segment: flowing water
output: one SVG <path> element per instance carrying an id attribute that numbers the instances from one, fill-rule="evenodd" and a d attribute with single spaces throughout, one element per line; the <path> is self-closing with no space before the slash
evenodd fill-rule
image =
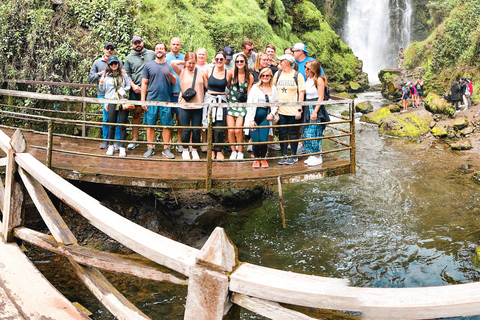
<path id="1" fill-rule="evenodd" d="M 354 286 L 369 287 L 405 287 L 436 286 L 479 281 L 479 274 L 470 263 L 480 236 L 480 186 L 471 180 L 471 170 L 463 169 L 466 163 L 478 168 L 477 164 L 461 153 L 452 151 L 443 144 L 391 138 L 379 136 L 377 126 L 357 122 L 357 173 L 298 184 L 285 185 L 283 189 L 287 219 L 287 228 L 283 230 L 278 199 L 274 197 L 243 209 L 218 212 L 207 211 L 195 220 L 196 227 L 209 233 L 218 225 L 222 226 L 237 246 L 240 260 L 274 268 L 322 276 L 345 278 Z M 187 291 L 185 287 L 139 280 L 131 277 L 106 274 L 115 286 L 148 315 L 155 319 L 182 319 Z M 75 278 L 70 268 L 53 254 L 35 254 L 30 251 L 30 256 L 53 283 L 72 301 L 77 301 L 92 311 L 94 319 L 114 319 Z M 377 109 L 383 102 L 379 93 L 364 93 L 358 100 L 371 100 Z M 242 319 L 264 319 L 248 312 L 242 312 Z M 337 114 L 342 111 L 343 106 L 330 110 Z M 197 245 L 201 248 L 203 238 Z"/>
<path id="2" fill-rule="evenodd" d="M 412 0 L 377 0 L 373 1 L 361 0 L 350 0 L 347 5 L 347 17 L 345 21 L 343 38 L 346 44 L 350 46 L 357 57 L 364 62 L 363 71 L 368 73 L 370 82 L 374 83 L 378 83 L 377 73 L 383 68 L 397 67 L 397 53 L 402 46 L 405 51 L 410 43 L 412 8 Z"/>

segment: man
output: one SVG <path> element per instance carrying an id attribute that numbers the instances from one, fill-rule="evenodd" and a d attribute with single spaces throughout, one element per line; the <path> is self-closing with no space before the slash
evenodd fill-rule
<path id="1" fill-rule="evenodd" d="M 141 91 L 141 101 L 161 101 L 170 102 L 171 94 L 173 90 L 173 86 L 177 80 L 166 60 L 166 45 L 163 43 L 157 43 L 155 47 L 155 60 L 148 62 L 145 66 L 142 74 Z M 145 118 L 148 125 L 156 125 L 159 116 L 160 116 L 161 124 L 165 126 L 173 126 L 173 122 L 172 113 L 169 107 L 157 106 L 141 106 L 146 112 Z M 162 136 L 164 143 L 168 143 L 172 141 L 173 129 L 163 129 Z M 173 159 L 174 157 L 169 145 L 165 144 L 162 154 L 169 159 Z M 155 137 L 155 129 L 149 127 L 147 130 L 147 142 L 153 142 Z M 142 157 L 149 158 L 155 153 L 153 144 L 149 144 L 148 148 Z"/>
<path id="2" fill-rule="evenodd" d="M 137 36 L 133 36 L 132 42 L 133 52 L 128 55 L 125 60 L 125 69 L 130 79 L 130 83 L 131 87 L 129 99 L 140 101 L 141 99 L 141 94 L 142 74 L 146 63 L 155 60 L 155 55 L 153 51 L 144 48 L 144 43 L 141 37 Z M 136 105 L 132 115 L 132 124 L 140 124 L 143 111 L 142 106 Z M 132 150 L 139 146 L 139 144 L 134 142 L 138 140 L 139 132 L 139 127 L 133 127 L 132 132 L 133 142 L 128 145 L 126 149 Z"/>
<path id="3" fill-rule="evenodd" d="M 234 62 L 232 62 L 233 56 L 233 50 L 231 47 L 227 46 L 223 48 L 223 52 L 225 53 L 226 57 L 225 65 L 224 66 L 227 71 L 228 71 L 234 67 Z"/>
<path id="4" fill-rule="evenodd" d="M 88 80 L 90 83 L 99 82 L 99 80 L 104 73 L 108 62 L 108 58 L 115 53 L 115 45 L 111 42 L 106 42 L 103 51 L 104 54 L 102 58 L 95 60 L 91 68 L 89 73 Z M 103 85 L 98 84 L 97 89 L 97 98 L 105 98 L 105 93 Z M 108 139 L 109 125 L 102 125 L 102 133 L 103 139 Z M 102 122 L 107 124 L 108 120 L 108 113 L 103 106 L 102 108 L 103 112 L 103 117 Z M 120 131 L 117 125 L 115 133 L 115 138 L 120 140 Z M 105 141 L 100 144 L 100 149 L 105 149 L 108 147 L 108 143 L 109 142 Z M 120 65 L 122 66 L 121 60 Z"/>
<path id="5" fill-rule="evenodd" d="M 404 64 L 405 56 L 403 49 L 404 48 L 400 48 L 400 50 L 398 54 L 398 68 L 404 68 Z"/>
<path id="6" fill-rule="evenodd" d="M 166 55 L 166 61 L 171 69 L 171 62 L 174 60 L 184 60 L 185 55 L 179 52 L 182 46 L 181 39 L 177 37 L 173 37 L 170 41 L 170 51 Z M 181 92 L 179 76 L 175 72 L 171 72 L 176 76 L 176 82 L 173 87 L 173 92 L 171 93 L 170 102 L 178 103 L 178 100 Z M 171 108 L 172 116 L 176 117 L 178 125 L 181 126 L 179 115 L 178 108 Z M 177 134 L 178 132 L 178 137 L 181 137 L 183 130 L 178 128 Z M 183 152 L 183 146 L 178 146 L 178 150 L 180 153 Z"/>
<path id="7" fill-rule="evenodd" d="M 254 46 L 252 41 L 248 39 L 244 39 L 242 42 L 242 52 L 236 53 L 233 57 L 231 63 L 233 68 L 233 64 L 235 60 L 236 62 L 236 56 L 241 53 L 242 53 L 247 57 L 248 67 L 251 70 L 254 66 L 256 58 L 256 54 L 254 51 Z"/>
<path id="8" fill-rule="evenodd" d="M 305 66 L 307 61 L 316 60 L 313 58 L 306 55 L 310 52 L 306 49 L 306 46 L 302 43 L 296 43 L 292 48 L 293 55 L 295 59 L 295 61 L 298 66 L 298 72 L 299 72 L 303 75 L 304 79 L 305 81 L 306 79 Z M 325 83 L 327 83 L 324 71 L 322 67 L 321 68 L 321 75 L 324 79 Z"/>
<path id="9" fill-rule="evenodd" d="M 271 44 L 270 44 L 266 46 L 265 51 L 269 58 L 269 67 L 272 71 L 274 75 L 278 70 L 277 63 L 274 59 L 275 58 L 276 50 L 275 46 Z"/>

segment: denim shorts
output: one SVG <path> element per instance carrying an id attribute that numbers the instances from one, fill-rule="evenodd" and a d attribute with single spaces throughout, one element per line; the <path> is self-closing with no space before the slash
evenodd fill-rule
<path id="1" fill-rule="evenodd" d="M 172 126 L 174 125 L 173 116 L 172 118 L 171 108 L 167 107 L 159 106 L 148 106 L 148 111 L 144 113 L 144 122 L 148 124 L 149 125 L 156 125 L 158 118 L 160 118 L 161 124 L 164 126 Z"/>

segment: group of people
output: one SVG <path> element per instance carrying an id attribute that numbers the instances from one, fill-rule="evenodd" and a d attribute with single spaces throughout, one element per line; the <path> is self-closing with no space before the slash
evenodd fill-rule
<path id="1" fill-rule="evenodd" d="M 473 83 L 467 78 L 460 78 L 459 82 L 454 81 L 451 88 L 451 103 L 455 108 L 456 112 L 460 111 L 464 111 L 471 107 L 471 96 L 473 93 Z"/>
<path id="2" fill-rule="evenodd" d="M 409 82 L 402 86 L 402 104 L 403 108 L 401 112 L 406 112 L 408 107 L 408 100 L 410 96 L 412 104 L 412 109 L 418 109 L 419 107 L 424 105 L 424 81 L 419 77 L 413 82 L 415 83 Z"/>
<path id="3" fill-rule="evenodd" d="M 322 163 L 321 149 L 322 139 L 307 140 L 301 145 L 296 141 L 290 141 L 291 157 L 287 157 L 288 140 L 297 140 L 301 134 L 305 139 L 322 137 L 325 124 L 302 126 L 295 125 L 299 123 L 318 123 L 331 121 L 324 106 L 319 104 L 307 107 L 293 106 L 267 107 L 263 103 L 286 102 L 323 101 L 327 79 L 319 62 L 311 57 L 304 44 L 298 43 L 285 49 L 283 55 L 276 57 L 276 47 L 268 44 L 263 52 L 255 52 L 252 40 L 242 40 L 241 51 L 234 54 L 230 46 L 216 53 L 211 63 L 207 63 L 207 51 L 203 48 L 185 54 L 179 53 L 183 43 L 176 36 L 170 40 L 170 51 L 164 43 L 157 43 L 153 51 L 145 48 L 141 37 L 135 36 L 132 40 L 133 51 L 127 56 L 123 64 L 115 54 L 115 45 L 111 42 L 106 43 L 103 50 L 104 55 L 93 63 L 89 76 L 89 82 L 98 82 L 97 98 L 174 102 L 180 103 L 179 108 L 147 105 L 125 107 L 121 104 L 105 104 L 103 116 L 103 138 L 110 140 L 102 143 L 100 149 L 107 149 L 106 154 L 112 156 L 117 148 L 121 157 L 125 157 L 127 150 L 138 148 L 139 127 L 132 127 L 132 141 L 127 147 L 122 143 L 113 143 L 114 139 L 126 140 L 126 127 L 114 125 L 118 123 L 126 124 L 131 110 L 133 124 L 140 124 L 142 119 L 147 125 L 156 125 L 159 118 L 162 126 L 174 126 L 174 118 L 178 125 L 197 127 L 193 129 L 178 130 L 178 136 L 182 143 L 200 144 L 201 139 L 206 143 L 206 131 L 198 128 L 208 126 L 208 111 L 200 103 L 233 103 L 230 107 L 212 109 L 214 144 L 212 158 L 225 159 L 220 144 L 225 142 L 225 130 L 215 128 L 227 125 L 232 128 L 227 131 L 228 141 L 231 145 L 230 159 L 244 159 L 243 145 L 245 134 L 253 142 L 274 141 L 272 128 L 261 128 L 274 122 L 282 126 L 278 131 L 282 157 L 277 164 L 295 164 L 299 159 L 294 156 L 303 153 L 312 153 L 304 163 L 312 167 Z M 254 168 L 268 168 L 267 159 L 268 147 L 279 148 L 275 145 L 253 144 Z M 162 155 L 170 159 L 175 157 L 170 145 L 173 137 L 173 129 L 165 127 L 162 131 L 163 147 Z M 190 148 L 178 146 L 183 159 L 199 159 L 199 150 L 194 146 Z M 147 142 L 153 143 L 155 138 L 155 128 L 147 127 L 146 134 Z M 148 144 L 143 157 L 150 158 L 155 154 L 154 144 Z M 250 126 L 255 128 L 241 130 L 241 126 Z"/>

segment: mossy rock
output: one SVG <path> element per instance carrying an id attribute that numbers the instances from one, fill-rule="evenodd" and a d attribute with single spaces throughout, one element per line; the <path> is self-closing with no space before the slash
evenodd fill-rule
<path id="1" fill-rule="evenodd" d="M 388 118 L 391 114 L 390 110 L 386 107 L 379 109 L 364 115 L 361 117 L 360 121 L 362 121 L 379 125 L 383 122 L 384 119 Z"/>
<path id="2" fill-rule="evenodd" d="M 461 139 L 463 140 L 459 140 L 450 144 L 451 149 L 454 150 L 468 150 L 472 149 L 472 144 L 470 140 L 468 139 Z"/>
<path id="3" fill-rule="evenodd" d="M 463 129 L 467 127 L 468 127 L 469 123 L 467 118 L 463 117 L 458 117 L 460 118 L 456 118 L 453 122 L 453 128 L 458 131 Z"/>
<path id="4" fill-rule="evenodd" d="M 349 94 L 345 92 L 341 92 L 341 93 L 334 95 L 337 97 L 345 99 L 351 99 L 350 95 Z"/>
<path id="5" fill-rule="evenodd" d="M 435 114 L 443 114 L 447 115 L 452 116 L 455 114 L 455 110 L 447 101 L 436 94 L 431 92 L 430 92 L 425 99 L 425 109 Z"/>
<path id="6" fill-rule="evenodd" d="M 440 125 L 442 126 L 434 126 L 431 130 L 432 134 L 436 137 L 444 137 L 448 135 L 447 127 L 444 125 Z"/>
<path id="7" fill-rule="evenodd" d="M 384 120 L 379 129 L 379 133 L 392 136 L 410 138 L 418 138 L 424 135 L 430 131 L 430 124 L 433 119 L 429 112 L 422 110 L 409 113 L 400 115 L 392 115 Z"/>
<path id="8" fill-rule="evenodd" d="M 473 133 L 474 131 L 473 127 L 469 127 L 471 126 L 467 127 L 462 130 L 461 129 L 461 133 L 463 136 L 467 136 Z"/>
<path id="9" fill-rule="evenodd" d="M 400 112 L 401 108 L 400 105 L 390 105 L 386 107 L 390 110 L 391 113 L 396 113 Z"/>
<path id="10" fill-rule="evenodd" d="M 366 114 L 373 111 L 373 106 L 369 101 L 365 101 L 367 102 L 358 103 L 355 107 L 356 112 L 360 112 L 364 114 Z"/>
<path id="11" fill-rule="evenodd" d="M 350 112 L 347 110 L 346 110 L 342 112 L 341 115 L 347 117 L 351 116 L 350 115 Z"/>
<path id="12" fill-rule="evenodd" d="M 335 91 L 340 92 L 344 92 L 346 91 L 346 87 L 344 85 L 340 84 L 335 87 Z"/>
<path id="13" fill-rule="evenodd" d="M 349 83 L 350 90 L 355 91 L 359 91 L 361 88 L 360 84 L 359 84 L 355 82 L 352 81 L 350 82 Z"/>

